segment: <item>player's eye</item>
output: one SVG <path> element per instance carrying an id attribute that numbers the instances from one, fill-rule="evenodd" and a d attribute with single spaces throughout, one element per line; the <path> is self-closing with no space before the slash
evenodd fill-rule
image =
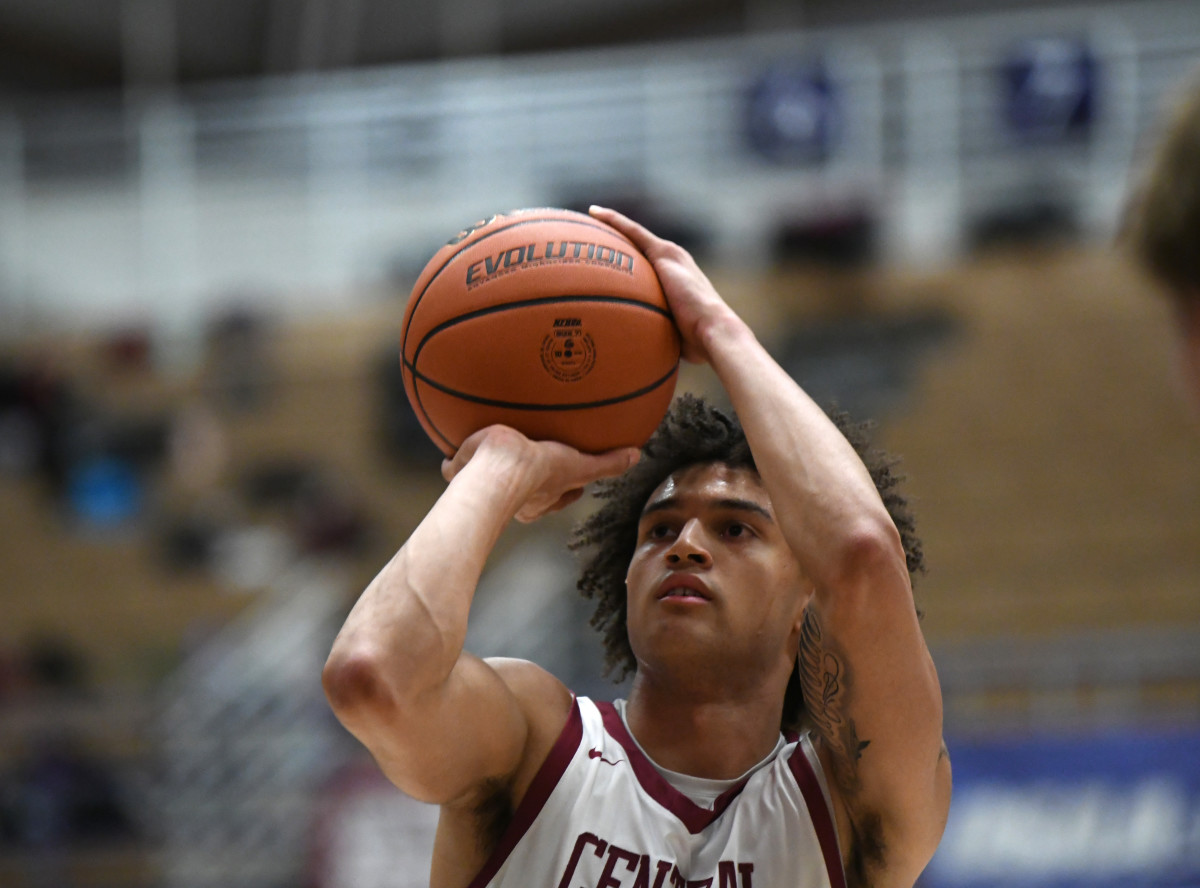
<path id="1" fill-rule="evenodd" d="M 739 522 L 731 522 L 725 529 L 725 535 L 736 538 L 746 535 L 748 532 L 748 528 L 743 524 Z"/>
<path id="2" fill-rule="evenodd" d="M 665 523 L 659 523 L 651 526 L 646 535 L 652 539 L 664 539 L 670 534 L 670 526 Z"/>

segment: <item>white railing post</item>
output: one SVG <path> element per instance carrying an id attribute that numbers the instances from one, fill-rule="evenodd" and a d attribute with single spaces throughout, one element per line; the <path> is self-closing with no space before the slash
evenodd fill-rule
<path id="1" fill-rule="evenodd" d="M 890 216 L 891 220 L 885 240 L 890 259 L 903 258 L 916 264 L 939 264 L 954 257 L 960 248 L 963 215 L 961 177 L 961 103 L 959 91 L 960 66 L 954 48 L 933 35 L 913 36 L 904 43 L 901 69 L 903 78 L 903 165 Z"/>
<path id="2" fill-rule="evenodd" d="M 0 110 L 0 341 L 10 340 L 21 336 L 29 319 L 28 303 L 31 298 L 29 267 L 27 258 L 28 240 L 28 208 L 26 191 L 24 153 L 25 144 L 23 128 L 17 115 L 5 110 Z"/>
<path id="3" fill-rule="evenodd" d="M 138 297 L 146 317 L 166 344 L 160 351 L 165 367 L 186 371 L 198 356 L 198 330 L 202 325 L 205 295 L 198 281 L 198 240 L 199 236 L 195 152 L 195 124 L 189 112 L 169 91 L 146 97 L 140 105 L 138 127 L 139 160 L 138 169 L 139 225 Z"/>
<path id="4" fill-rule="evenodd" d="M 309 153 L 309 166 L 307 182 L 307 206 L 310 217 L 310 289 L 321 291 L 325 299 L 340 299 L 353 284 L 352 258 L 366 225 L 363 215 L 369 203 L 369 163 L 366 126 L 369 109 L 360 106 L 357 98 L 339 88 L 335 91 L 312 97 L 306 121 Z M 329 308 L 344 307 L 329 301 Z"/>
<path id="5" fill-rule="evenodd" d="M 1081 203 L 1082 220 L 1088 232 L 1108 239 L 1114 235 L 1127 192 L 1126 174 L 1133 164 L 1138 135 L 1139 64 L 1137 42 L 1123 23 L 1103 16 L 1092 29 L 1090 43 L 1101 66 L 1096 93 L 1098 108 L 1092 140 L 1084 199 Z"/>

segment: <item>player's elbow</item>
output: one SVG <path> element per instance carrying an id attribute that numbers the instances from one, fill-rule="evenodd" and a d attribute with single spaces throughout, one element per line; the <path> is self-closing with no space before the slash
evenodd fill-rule
<path id="1" fill-rule="evenodd" d="M 344 721 L 356 720 L 369 713 L 377 714 L 395 708 L 395 698 L 377 658 L 363 652 L 345 653 L 336 651 L 328 658 L 322 673 L 322 684 L 327 698 L 335 714 Z"/>
<path id="2" fill-rule="evenodd" d="M 875 520 L 865 519 L 859 523 L 844 536 L 833 560 L 834 577 L 830 585 L 846 589 L 857 587 L 879 588 L 881 578 L 903 580 L 906 586 L 908 574 L 905 554 L 899 533 L 892 522 L 887 518 Z"/>

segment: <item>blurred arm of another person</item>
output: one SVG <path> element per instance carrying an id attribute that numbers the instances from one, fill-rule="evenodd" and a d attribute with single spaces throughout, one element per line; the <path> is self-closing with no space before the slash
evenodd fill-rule
<path id="1" fill-rule="evenodd" d="M 1120 237 L 1138 263 L 1167 293 L 1173 303 L 1181 339 L 1180 357 L 1183 380 L 1194 408 L 1200 416 L 1200 71 L 1196 72 L 1182 90 L 1155 141 L 1149 160 L 1141 170 L 1125 212 Z"/>

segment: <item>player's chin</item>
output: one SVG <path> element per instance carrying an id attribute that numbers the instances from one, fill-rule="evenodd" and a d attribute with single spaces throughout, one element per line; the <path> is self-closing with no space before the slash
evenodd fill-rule
<path id="1" fill-rule="evenodd" d="M 689 650 L 710 648 L 719 644 L 725 630 L 715 618 L 711 608 L 665 607 L 648 617 L 641 626 L 642 635 L 647 644 L 661 650 Z"/>

